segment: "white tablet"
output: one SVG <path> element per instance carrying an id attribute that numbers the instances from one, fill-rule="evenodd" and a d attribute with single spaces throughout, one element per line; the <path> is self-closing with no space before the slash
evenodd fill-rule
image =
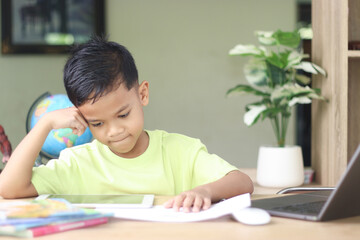
<path id="1" fill-rule="evenodd" d="M 82 195 L 62 194 L 46 194 L 44 195 L 40 195 L 35 199 L 57 198 L 61 198 L 66 200 L 76 206 L 82 207 L 99 208 L 148 208 L 153 207 L 154 195 L 142 194 L 128 194 L 130 195 L 122 194 L 119 195 L 115 194 L 103 194 L 99 195 L 91 194 Z"/>

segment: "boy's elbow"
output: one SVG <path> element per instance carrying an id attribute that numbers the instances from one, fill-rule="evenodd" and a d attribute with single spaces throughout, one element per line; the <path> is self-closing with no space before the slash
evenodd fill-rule
<path id="1" fill-rule="evenodd" d="M 254 185 L 251 179 L 249 177 L 248 191 L 248 193 L 252 194 L 254 191 Z"/>
<path id="2" fill-rule="evenodd" d="M 6 194 L 1 193 L 1 197 L 4 199 L 16 199 L 17 198 L 16 195 L 10 194 L 12 193 L 8 194 L 10 193 L 4 193 Z"/>
<path id="3" fill-rule="evenodd" d="M 250 193 L 251 195 L 254 191 L 254 186 L 253 182 L 249 176 L 247 174 L 240 172 L 241 176 L 242 180 L 241 178 L 242 185 L 241 187 L 243 192 L 246 193 Z"/>
<path id="4" fill-rule="evenodd" d="M 5 186 L 3 185 L 5 184 L 0 183 L 0 196 L 4 199 L 15 199 L 16 197 L 15 193 L 14 195 L 14 191 L 13 189 L 9 189 Z"/>
<path id="5" fill-rule="evenodd" d="M 254 190 L 254 186 L 253 182 L 249 176 L 239 170 L 236 170 L 229 173 L 228 172 L 228 176 L 229 177 L 225 178 L 230 180 L 227 184 L 231 190 L 230 191 L 232 196 L 248 193 L 252 194 Z"/>
<path id="6" fill-rule="evenodd" d="M 34 191 L 32 186 L 30 186 L 27 188 L 19 190 L 11 186 L 7 186 L 0 182 L 0 196 L 4 199 L 14 199 L 28 197 L 33 197 L 37 196 L 36 189 L 34 193 Z"/>
<path id="7" fill-rule="evenodd" d="M 250 177 L 247 175 L 246 174 L 247 181 L 247 185 L 248 191 L 251 195 L 254 191 L 254 184 Z"/>
<path id="8" fill-rule="evenodd" d="M 6 185 L 5 187 L 4 185 L 1 181 L 0 184 L 0 196 L 5 199 L 10 199 L 12 197 L 11 194 L 8 194 L 12 192 L 7 190 L 9 189 L 6 189 Z"/>

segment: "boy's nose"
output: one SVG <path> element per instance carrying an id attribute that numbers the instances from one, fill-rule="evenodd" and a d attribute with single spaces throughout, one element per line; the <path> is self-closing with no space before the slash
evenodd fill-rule
<path id="1" fill-rule="evenodd" d="M 115 125 L 117 124 L 112 124 L 109 128 L 108 132 L 108 136 L 111 137 L 115 137 L 124 133 L 125 129 L 123 126 Z"/>

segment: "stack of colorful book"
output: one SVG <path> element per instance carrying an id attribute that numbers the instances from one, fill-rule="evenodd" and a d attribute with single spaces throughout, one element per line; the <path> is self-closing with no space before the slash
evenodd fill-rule
<path id="1" fill-rule="evenodd" d="M 107 223 L 112 214 L 111 213 L 107 214 L 101 213 L 93 209 L 87 209 L 75 207 L 65 200 L 61 199 L 46 199 L 42 200 L 30 200 L 6 202 L 0 203 L 0 235 L 23 237 L 34 237 L 81 228 Z"/>

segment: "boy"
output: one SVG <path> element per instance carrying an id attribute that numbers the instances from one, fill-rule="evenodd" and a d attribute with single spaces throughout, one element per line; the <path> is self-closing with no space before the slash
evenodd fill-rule
<path id="1" fill-rule="evenodd" d="M 198 140 L 178 134 L 171 134 L 164 131 L 147 131 L 143 129 L 144 123 L 143 107 L 149 103 L 149 82 L 138 83 L 138 75 L 135 63 L 131 55 L 125 47 L 102 38 L 93 38 L 89 42 L 74 49 L 64 68 L 64 84 L 69 98 L 75 107 L 54 111 L 43 116 L 36 125 L 16 148 L 3 172 L 0 176 L 0 195 L 5 198 L 31 197 L 47 193 L 70 194 L 137 194 L 178 195 L 165 203 L 164 206 L 178 211 L 182 207 L 184 212 L 197 211 L 209 208 L 212 202 L 253 191 L 253 186 L 249 177 L 217 156 L 209 154 L 203 144 Z M 47 165 L 33 168 L 34 162 L 50 130 L 61 128 L 72 128 L 75 134 L 81 135 L 88 125 L 95 139 L 92 143 L 66 149 L 60 153 L 59 159 L 50 161 Z"/>

